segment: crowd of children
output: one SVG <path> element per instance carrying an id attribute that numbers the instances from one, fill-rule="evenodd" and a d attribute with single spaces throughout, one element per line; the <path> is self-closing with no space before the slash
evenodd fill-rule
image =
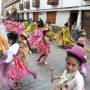
<path id="1" fill-rule="evenodd" d="M 38 65 L 39 64 L 41 63 L 43 64 L 47 64 L 47 57 L 48 57 L 51 50 L 50 43 L 50 37 L 48 34 L 50 31 L 48 27 L 45 27 L 38 22 L 37 26 L 32 35 L 27 34 L 27 31 L 24 23 L 23 22 L 19 22 L 5 21 L 4 24 L 5 25 L 9 32 L 6 36 L 8 37 L 8 41 L 3 38 L 3 37 L 0 32 L 0 80 L 2 84 L 2 86 L 5 85 L 5 89 L 3 90 L 9 90 L 16 86 L 20 84 L 19 82 L 25 75 L 25 77 L 31 74 L 35 79 L 36 77 L 36 72 L 30 69 L 28 69 L 28 62 L 26 59 L 27 55 L 30 55 L 32 52 L 32 47 L 34 46 L 39 53 L 40 55 L 37 60 Z M 53 80 L 60 79 L 59 83 L 55 85 L 55 86 L 54 90 L 85 90 L 84 83 L 84 78 L 87 77 L 87 57 L 84 46 L 86 46 L 85 45 L 87 41 L 85 32 L 84 34 L 83 32 L 77 41 L 78 42 L 74 44 L 74 42 L 70 34 L 70 31 L 68 27 L 68 23 L 65 24 L 65 25 L 57 36 L 56 38 L 61 38 L 57 40 L 62 40 L 64 46 L 68 48 L 69 49 L 66 49 L 67 54 L 65 62 L 66 62 L 65 66 L 65 70 L 63 74 L 60 76 L 56 76 L 52 77 Z"/>
<path id="2" fill-rule="evenodd" d="M 87 42 L 86 33 L 84 32 L 83 31 L 76 41 L 75 44 L 72 45 L 72 47 L 70 47 L 67 49 L 66 50 L 67 54 L 65 62 L 66 62 L 65 66 L 65 70 L 61 76 L 54 76 L 53 75 L 52 80 L 56 80 L 58 79 L 60 80 L 59 83 L 56 84 L 54 90 L 85 90 L 84 82 L 84 78 L 86 78 L 88 74 L 87 63 L 87 56 L 85 48 L 85 46 Z M 70 40 L 68 37 L 66 38 L 67 41 L 71 40 L 71 38 Z M 68 35 L 70 35 L 69 33 Z M 68 40 L 67 39 L 69 39 L 69 40 Z"/>
<path id="3" fill-rule="evenodd" d="M 11 45 L 7 48 L 6 46 L 8 46 L 8 42 L 7 44 L 6 42 L 3 37 L 3 40 L 1 36 L 0 38 L 1 42 L 0 43 L 1 47 L 0 54 L 1 58 L 0 56 L 0 78 L 1 86 L 4 87 L 4 90 L 9 90 L 15 87 L 20 84 L 19 81 L 23 78 L 31 74 L 31 76 L 32 74 L 35 79 L 36 77 L 36 73 L 33 71 L 27 68 L 27 66 L 26 66 L 24 61 L 23 63 L 23 57 L 21 52 L 23 51 L 20 51 L 20 46 L 18 42 L 18 33 L 14 31 L 11 32 L 7 34 L 9 43 Z M 3 57 L 1 56 L 2 54 L 3 56 Z M 5 42 L 5 46 L 4 44 Z"/>

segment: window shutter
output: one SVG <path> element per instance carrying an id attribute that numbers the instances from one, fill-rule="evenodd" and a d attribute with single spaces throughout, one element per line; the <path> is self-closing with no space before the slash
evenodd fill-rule
<path id="1" fill-rule="evenodd" d="M 40 7 L 40 0 L 33 0 L 32 2 L 32 6 L 38 8 Z"/>
<path id="2" fill-rule="evenodd" d="M 48 0 L 47 3 L 49 5 L 57 5 L 58 4 L 58 0 Z"/>

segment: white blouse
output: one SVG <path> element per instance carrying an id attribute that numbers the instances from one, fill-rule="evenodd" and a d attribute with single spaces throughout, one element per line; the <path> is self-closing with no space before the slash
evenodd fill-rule
<path id="1" fill-rule="evenodd" d="M 19 45 L 20 44 L 16 43 L 12 45 L 11 45 L 7 51 L 6 53 L 7 57 L 8 58 L 4 61 L 7 63 L 8 63 L 12 62 L 13 58 L 13 56 L 17 54 L 19 50 Z"/>
<path id="2" fill-rule="evenodd" d="M 66 84 L 67 84 L 68 88 L 66 88 L 65 86 L 63 86 L 62 90 L 85 90 L 85 87 L 84 87 L 84 79 L 83 79 L 83 76 L 80 73 L 79 71 L 76 71 L 74 78 L 70 80 L 68 80 L 68 77 L 71 77 L 72 75 L 71 74 L 67 74 L 67 71 L 64 71 L 63 75 L 61 77 L 65 79 L 62 81 L 61 79 L 60 82 L 57 85 L 58 85 L 64 81 L 66 81 Z M 64 75 L 64 76 L 63 76 Z"/>

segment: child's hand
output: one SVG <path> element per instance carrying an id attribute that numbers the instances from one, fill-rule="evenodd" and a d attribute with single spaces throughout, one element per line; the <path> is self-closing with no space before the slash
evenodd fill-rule
<path id="1" fill-rule="evenodd" d="M 57 80 L 62 78 L 59 76 L 54 76 L 53 75 L 52 80 Z"/>

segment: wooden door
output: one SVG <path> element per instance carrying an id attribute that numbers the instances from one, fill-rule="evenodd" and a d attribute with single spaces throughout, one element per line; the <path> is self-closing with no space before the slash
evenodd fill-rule
<path id="1" fill-rule="evenodd" d="M 56 20 L 56 11 L 52 11 L 54 12 L 47 12 L 47 22 L 50 22 L 51 24 L 55 24 Z"/>
<path id="2" fill-rule="evenodd" d="M 85 30 L 87 34 L 87 38 L 89 38 L 90 40 L 90 11 L 86 11 L 88 12 L 83 12 L 82 22 L 83 20 L 82 25 Z"/>
<path id="3" fill-rule="evenodd" d="M 36 22 L 38 21 L 38 16 L 39 18 L 38 12 L 33 12 L 33 21 Z"/>

